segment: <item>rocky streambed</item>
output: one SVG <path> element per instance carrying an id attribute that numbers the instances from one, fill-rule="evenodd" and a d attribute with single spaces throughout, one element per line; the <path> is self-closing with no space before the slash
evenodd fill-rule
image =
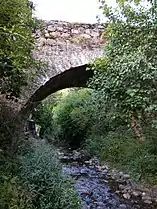
<path id="1" fill-rule="evenodd" d="M 90 159 L 90 157 L 84 153 L 80 151 L 64 151 L 59 153 L 60 159 L 62 163 L 62 169 L 64 174 L 74 179 L 74 187 L 78 193 L 82 201 L 82 209 L 157 209 L 157 200 L 156 193 L 136 184 L 131 180 L 129 175 L 118 171 L 113 169 L 113 170 L 109 169 L 108 166 L 101 166 L 97 158 Z"/>

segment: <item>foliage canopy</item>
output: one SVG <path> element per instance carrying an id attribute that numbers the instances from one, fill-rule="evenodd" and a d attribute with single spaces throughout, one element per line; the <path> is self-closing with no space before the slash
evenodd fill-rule
<path id="1" fill-rule="evenodd" d="M 96 88 L 102 90 L 106 101 L 112 99 L 117 106 L 120 105 L 123 111 L 128 111 L 145 110 L 149 108 L 154 108 L 157 101 L 156 95 L 157 85 L 157 41 L 156 37 L 157 17 L 154 10 L 152 14 L 152 8 L 146 8 L 142 5 L 134 6 L 129 2 L 121 1 L 126 3 L 122 5 L 115 11 L 106 6 L 102 0 L 102 4 L 104 8 L 104 13 L 109 20 L 109 24 L 106 32 L 104 35 L 108 37 L 108 42 L 105 48 L 106 56 L 101 59 L 98 59 L 94 65 L 94 69 L 99 69 L 99 71 L 95 71 L 96 76 L 92 81 L 91 85 L 96 85 Z"/>
<path id="2" fill-rule="evenodd" d="M 0 3 L 0 62 L 0 92 L 4 93 L 8 93 L 13 96 L 18 97 L 20 93 L 21 87 L 27 83 L 26 73 L 27 69 L 33 66 L 35 62 L 32 56 L 32 50 L 34 46 L 34 39 L 32 33 L 36 25 L 36 20 L 32 16 L 33 8 L 33 4 L 28 0 L 1 0 Z"/>

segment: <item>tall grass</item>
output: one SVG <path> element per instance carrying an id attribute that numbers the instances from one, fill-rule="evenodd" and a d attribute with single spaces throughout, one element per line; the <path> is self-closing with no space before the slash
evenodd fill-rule
<path id="1" fill-rule="evenodd" d="M 57 158 L 57 156 L 53 149 L 47 144 L 43 141 L 37 142 L 33 144 L 31 149 L 26 155 L 22 157 L 21 162 L 22 160 L 21 172 L 21 176 L 26 186 L 30 192 L 34 194 L 34 206 L 39 209 L 63 209 L 61 208 L 68 209 L 72 208 L 79 209 L 79 200 L 75 192 L 70 184 L 62 175 L 61 171 L 61 167 Z"/>
<path id="2" fill-rule="evenodd" d="M 61 171 L 61 167 L 56 154 L 54 150 L 47 144 L 43 141 L 34 141 L 31 146 L 27 146 L 27 152 L 24 148 L 24 152 L 22 151 L 22 155 L 15 158 L 9 159 L 3 159 L 3 164 L 0 165 L 0 208 L 3 209 L 73 209 L 80 209 L 80 201 L 69 180 L 68 180 L 63 176 Z"/>

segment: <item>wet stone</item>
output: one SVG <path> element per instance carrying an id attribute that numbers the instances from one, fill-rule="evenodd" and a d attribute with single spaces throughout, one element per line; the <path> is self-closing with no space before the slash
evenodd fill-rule
<path id="1" fill-rule="evenodd" d="M 151 197 L 149 196 L 142 196 L 142 200 L 151 200 Z"/>
<path id="2" fill-rule="evenodd" d="M 142 196 L 141 195 L 141 193 L 137 191 L 133 191 L 132 194 L 136 197 Z"/>
<path id="3" fill-rule="evenodd" d="M 60 156 L 61 162 L 63 163 L 62 168 L 64 175 L 70 176 L 75 179 L 73 185 L 80 197 L 82 202 L 82 206 L 81 209 L 140 209 L 157 209 L 154 207 L 149 207 L 152 203 L 152 199 L 148 196 L 146 192 L 144 193 L 132 189 L 130 182 L 123 179 L 124 175 L 126 180 L 131 176 L 122 173 L 117 174 L 115 170 L 113 173 L 109 172 L 109 169 L 105 167 L 100 165 L 97 158 L 91 159 L 85 159 L 85 155 L 76 151 L 77 152 L 71 152 L 71 154 L 69 150 L 69 153 Z M 113 181 L 113 174 L 115 179 Z M 113 184 L 115 186 L 112 188 Z"/>
<path id="4" fill-rule="evenodd" d="M 87 169 L 81 169 L 80 173 L 83 174 L 87 174 L 88 170 L 87 172 Z"/>
<path id="5" fill-rule="evenodd" d="M 129 193 L 125 193 L 124 195 L 123 193 L 123 197 L 126 199 L 130 199 L 131 195 Z"/>
<path id="6" fill-rule="evenodd" d="M 144 200 L 144 203 L 148 204 L 152 204 L 152 201 L 150 200 Z"/>
<path id="7" fill-rule="evenodd" d="M 127 206 L 124 204 L 120 204 L 119 207 L 119 209 L 127 209 Z"/>

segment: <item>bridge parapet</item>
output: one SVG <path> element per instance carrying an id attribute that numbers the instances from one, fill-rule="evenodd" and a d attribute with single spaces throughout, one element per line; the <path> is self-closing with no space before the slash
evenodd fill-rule
<path id="1" fill-rule="evenodd" d="M 97 47 L 102 44 L 104 43 L 104 39 L 102 37 L 102 33 L 104 32 L 104 28 L 105 28 L 103 24 L 91 24 L 75 23 L 71 23 L 60 21 L 50 21 L 48 22 L 43 22 L 43 26 L 44 26 L 41 30 L 37 30 L 36 33 L 36 37 L 38 40 L 38 46 L 42 46 L 46 45 L 55 46 L 57 45 L 57 42 L 65 42 L 69 43 L 69 42 L 77 44 L 82 46 L 83 47 Z"/>

